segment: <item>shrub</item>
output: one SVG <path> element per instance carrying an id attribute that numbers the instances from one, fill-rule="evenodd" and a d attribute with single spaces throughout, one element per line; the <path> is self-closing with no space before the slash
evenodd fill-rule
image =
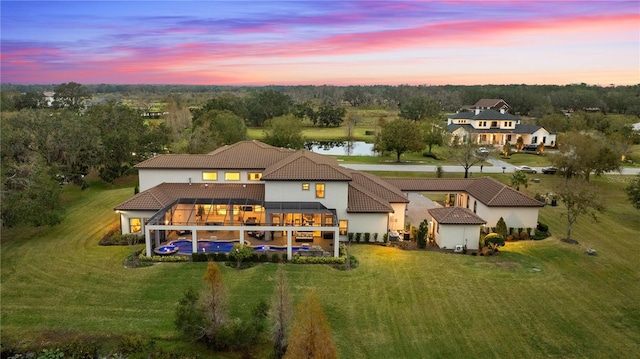
<path id="1" fill-rule="evenodd" d="M 504 246 L 505 242 L 504 238 L 497 233 L 493 232 L 494 233 L 490 233 L 484 237 L 483 241 L 483 247 L 487 247 L 495 251 L 497 251 L 499 247 Z"/>
<path id="2" fill-rule="evenodd" d="M 359 243 L 362 237 L 362 233 L 359 232 L 355 234 L 355 239 L 356 243 Z"/>
<path id="3" fill-rule="evenodd" d="M 246 260 L 255 262 L 258 258 L 257 254 L 254 252 L 253 248 L 244 244 L 235 243 L 229 254 L 229 259 L 236 262 L 236 268 L 241 268 L 243 260 Z"/>
<path id="4" fill-rule="evenodd" d="M 523 240 L 529 240 L 529 234 L 525 231 L 524 231 L 520 233 L 520 239 Z"/>
<path id="5" fill-rule="evenodd" d="M 374 242 L 378 242 L 378 239 L 379 233 L 375 232 L 377 233 L 373 233 L 373 240 Z"/>
<path id="6" fill-rule="evenodd" d="M 436 177 L 438 178 L 442 178 L 444 174 L 444 171 L 441 165 L 438 165 L 436 168 Z"/>
<path id="7" fill-rule="evenodd" d="M 386 245 L 388 242 L 388 233 L 384 233 L 383 236 L 383 241 Z"/>
<path id="8" fill-rule="evenodd" d="M 500 217 L 496 225 L 495 231 L 494 232 L 498 234 L 502 237 L 504 238 L 509 234 L 507 231 L 507 227 L 503 217 Z"/>
<path id="9" fill-rule="evenodd" d="M 375 135 L 375 131 L 373 130 L 365 130 L 365 135 L 369 136 L 373 136 Z"/>
<path id="10" fill-rule="evenodd" d="M 193 253 L 192 256 L 192 261 L 195 262 L 204 262 L 208 261 L 207 254 L 205 253 Z"/>
<path id="11" fill-rule="evenodd" d="M 261 255 L 260 253 L 259 260 L 260 262 L 264 263 L 269 261 L 269 257 L 267 253 L 262 253 Z"/>
<path id="12" fill-rule="evenodd" d="M 544 224 L 545 223 L 538 222 L 537 227 L 536 227 L 538 231 L 547 232 L 548 232 L 549 229 L 548 225 Z"/>
<path id="13" fill-rule="evenodd" d="M 294 256 L 291 263 L 298 264 L 345 264 L 345 257 L 323 257 L 301 256 Z"/>
<path id="14" fill-rule="evenodd" d="M 280 263 L 280 257 L 278 253 L 273 253 L 271 257 L 271 262 L 274 263 Z"/>
<path id="15" fill-rule="evenodd" d="M 367 232 L 365 233 L 364 234 L 364 241 L 365 243 L 369 243 L 370 241 L 370 235 L 372 235 L 368 232 Z"/>
<path id="16" fill-rule="evenodd" d="M 215 260 L 220 262 L 224 262 L 228 260 L 229 259 L 227 254 L 222 252 L 220 252 L 215 254 Z"/>
<path id="17" fill-rule="evenodd" d="M 353 242 L 354 238 L 354 233 L 352 232 L 350 232 L 346 235 L 348 236 L 348 240 L 349 242 Z"/>
<path id="18" fill-rule="evenodd" d="M 436 160 L 438 160 L 438 158 L 436 154 L 435 153 L 423 152 L 422 155 L 424 157 L 432 158 Z"/>

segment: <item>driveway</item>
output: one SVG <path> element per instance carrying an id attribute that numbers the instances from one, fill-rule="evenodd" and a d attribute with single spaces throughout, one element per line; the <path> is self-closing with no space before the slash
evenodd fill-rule
<path id="1" fill-rule="evenodd" d="M 434 202 L 430 199 L 425 197 L 418 193 L 411 192 L 408 195 L 410 202 L 407 206 L 407 216 L 406 220 L 410 222 L 412 226 L 419 227 L 420 223 L 425 219 L 429 219 L 432 217 L 428 214 L 427 210 L 433 208 L 440 207 L 440 205 Z M 444 194 L 443 197 L 444 200 Z"/>

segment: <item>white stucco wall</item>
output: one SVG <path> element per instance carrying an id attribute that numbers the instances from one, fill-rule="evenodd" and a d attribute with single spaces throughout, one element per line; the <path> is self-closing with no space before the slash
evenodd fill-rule
<path id="1" fill-rule="evenodd" d="M 121 230 L 122 234 L 130 234 L 129 218 L 141 218 L 141 228 L 140 235 L 144 235 L 145 231 L 145 219 L 151 218 L 156 212 L 150 211 L 119 211 L 120 217 L 120 222 Z"/>
<path id="2" fill-rule="evenodd" d="M 263 181 L 248 181 L 248 173 L 257 173 L 263 171 L 231 170 L 223 170 L 183 169 L 139 169 L 139 179 L 140 191 L 143 191 L 163 183 L 189 183 L 190 178 L 193 183 L 263 183 Z M 225 181 L 225 172 L 240 172 L 240 180 L 236 181 Z M 207 181 L 203 180 L 203 172 L 217 172 L 217 181 Z"/>
<path id="3" fill-rule="evenodd" d="M 480 225 L 440 225 L 439 232 L 434 233 L 434 238 L 441 249 L 455 249 L 455 245 L 467 245 L 467 249 L 471 250 L 475 250 L 479 249 L 480 229 Z"/>
<path id="4" fill-rule="evenodd" d="M 295 181 L 265 181 L 265 201 L 312 202 L 321 202 L 326 208 L 345 211 L 347 206 L 348 196 L 348 182 L 338 181 L 331 182 Z M 315 187 L 316 183 L 325 183 L 325 198 L 316 198 L 316 194 Z M 302 190 L 302 183 L 309 183 L 309 190 Z"/>
<path id="5" fill-rule="evenodd" d="M 359 233 L 357 232 L 363 233 L 362 241 L 364 238 L 364 233 L 368 232 L 371 233 L 370 241 L 374 241 L 374 233 L 378 233 L 377 241 L 382 242 L 384 234 L 387 233 L 387 224 L 388 214 L 384 213 L 351 213 L 345 217 L 340 219 L 346 219 L 349 221 L 348 226 L 348 232 Z M 341 236 L 341 240 L 346 240 L 347 236 Z"/>
<path id="6" fill-rule="evenodd" d="M 393 208 L 394 212 L 388 215 L 389 221 L 389 229 L 396 230 L 403 230 L 405 226 L 406 212 L 407 203 L 391 203 L 392 209 Z M 411 224 L 416 226 L 420 224 L 418 224 Z M 386 229 L 385 232 L 386 234 Z"/>
<path id="7" fill-rule="evenodd" d="M 500 217 L 503 218 L 508 228 L 510 227 L 517 228 L 533 228 L 537 227 L 539 207 L 488 207 L 478 201 L 477 202 L 476 214 L 487 221 L 486 227 L 495 227 Z M 470 197 L 470 209 L 473 210 L 473 204 L 476 198 Z"/>

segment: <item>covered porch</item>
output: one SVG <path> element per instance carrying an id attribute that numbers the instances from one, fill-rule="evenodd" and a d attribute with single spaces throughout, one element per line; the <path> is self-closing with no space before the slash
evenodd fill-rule
<path id="1" fill-rule="evenodd" d="M 152 216 L 144 227 L 146 253 L 153 253 L 153 249 L 173 238 L 188 238 L 192 243 L 192 253 L 198 253 L 198 240 L 236 240 L 243 244 L 249 240 L 253 246 L 260 245 L 286 246 L 288 259 L 292 259 L 294 243 L 318 246 L 338 257 L 339 253 L 339 229 L 335 211 L 325 208 L 321 203 L 277 202 L 256 203 L 248 200 L 180 199 Z"/>

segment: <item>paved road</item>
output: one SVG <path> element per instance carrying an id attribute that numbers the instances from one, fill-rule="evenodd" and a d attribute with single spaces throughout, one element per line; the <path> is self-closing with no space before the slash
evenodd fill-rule
<path id="1" fill-rule="evenodd" d="M 406 164 L 389 164 L 342 164 L 344 167 L 356 170 L 365 171 L 392 171 L 415 172 L 436 172 L 436 166 L 432 165 Z M 492 157 L 487 159 L 493 166 L 483 166 L 482 171 L 481 172 L 480 166 L 472 166 L 469 171 L 475 175 L 482 172 L 485 173 L 513 173 L 515 167 L 508 163 Z M 463 166 L 454 166 L 449 165 L 445 166 L 442 166 L 444 172 L 464 172 Z M 623 168 L 621 174 L 626 175 L 635 175 L 640 174 L 640 168 Z M 533 167 L 541 174 L 542 167 Z M 620 174 L 617 172 L 612 172 L 612 174 Z"/>

